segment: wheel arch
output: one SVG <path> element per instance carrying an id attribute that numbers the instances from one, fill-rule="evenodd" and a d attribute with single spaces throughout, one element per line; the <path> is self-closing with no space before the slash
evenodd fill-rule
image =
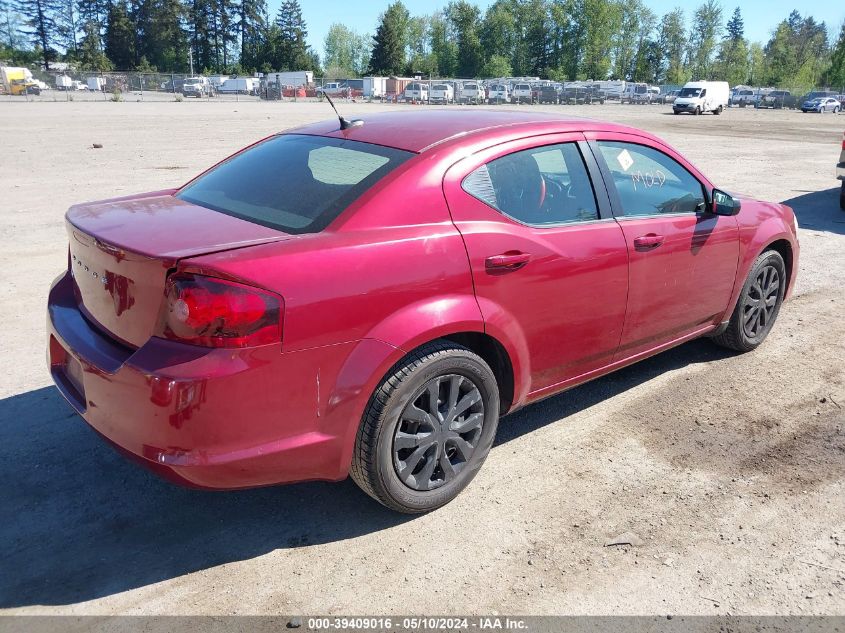
<path id="1" fill-rule="evenodd" d="M 788 296 L 792 289 L 793 277 L 794 256 L 792 246 L 789 240 L 783 238 L 779 238 L 770 242 L 760 250 L 760 254 L 769 250 L 773 250 L 779 253 L 783 259 L 786 269 L 786 284 L 785 295 Z"/>

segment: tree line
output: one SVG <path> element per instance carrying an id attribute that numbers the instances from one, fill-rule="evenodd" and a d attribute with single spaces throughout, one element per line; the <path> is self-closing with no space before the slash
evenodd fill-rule
<path id="1" fill-rule="evenodd" d="M 643 0 L 497 0 L 483 12 L 468 0 L 453 0 L 431 15 L 412 15 L 400 0 L 393 1 L 380 16 L 373 35 L 358 33 L 344 24 L 332 24 L 325 39 L 322 58 L 307 43 L 307 25 L 298 0 L 284 0 L 275 16 L 269 14 L 266 0 L 0 0 L 0 59 L 25 63 L 69 60 L 82 69 L 187 72 L 192 64 L 196 72 L 252 73 L 279 70 L 312 70 L 330 77 L 421 74 L 433 77 L 478 77 L 535 76 L 557 80 L 613 78 L 654 83 L 680 84 L 691 79 L 728 80 L 731 84 L 774 85 L 797 88 L 845 84 L 845 23 L 831 40 L 826 24 L 795 10 L 777 25 L 767 43 L 748 41 L 740 7 L 727 14 L 718 0 L 705 0 L 688 14 L 680 7 L 658 16 Z"/>

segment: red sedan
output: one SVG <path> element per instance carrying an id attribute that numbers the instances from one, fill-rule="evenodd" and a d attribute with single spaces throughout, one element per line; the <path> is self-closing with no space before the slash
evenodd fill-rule
<path id="1" fill-rule="evenodd" d="M 441 110 L 367 115 L 361 124 L 340 126 L 333 120 L 274 135 L 230 157 L 181 188 L 74 206 L 67 212 L 68 268 L 54 283 L 49 294 L 49 366 L 59 390 L 92 427 L 122 451 L 173 481 L 204 488 L 229 489 L 308 480 L 341 480 L 350 474 L 371 497 L 403 513 L 428 511 L 449 502 L 470 482 L 490 451 L 501 415 L 702 335 L 742 352 L 761 345 L 794 285 L 799 251 L 793 210 L 783 205 L 741 198 L 720 191 L 686 159 L 653 135 L 620 125 L 534 113 Z"/>

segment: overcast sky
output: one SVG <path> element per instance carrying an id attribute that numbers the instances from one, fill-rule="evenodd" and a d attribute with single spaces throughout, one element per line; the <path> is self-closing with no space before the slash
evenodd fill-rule
<path id="1" fill-rule="evenodd" d="M 722 0 L 726 22 L 736 6 L 740 6 L 745 23 L 746 37 L 753 41 L 767 42 L 778 22 L 786 18 L 792 9 L 796 8 L 804 14 L 809 12 L 819 21 L 826 21 L 832 37 L 838 34 L 840 25 L 845 19 L 845 2 L 841 0 L 817 0 L 799 3 L 795 0 Z M 300 0 L 309 33 L 308 42 L 322 57 L 325 37 L 332 22 L 341 23 L 361 33 L 374 34 L 379 16 L 389 4 L 389 0 Z M 429 14 L 446 5 L 448 1 L 430 0 L 402 0 L 413 16 Z M 676 0 L 644 0 L 659 16 L 677 6 L 683 6 L 689 18 L 697 2 L 680 2 Z M 270 14 L 274 19 L 281 0 L 268 0 Z M 484 11 L 493 0 L 477 0 L 476 4 Z"/>

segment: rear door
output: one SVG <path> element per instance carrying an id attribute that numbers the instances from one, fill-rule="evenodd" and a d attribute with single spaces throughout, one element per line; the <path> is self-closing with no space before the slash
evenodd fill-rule
<path id="1" fill-rule="evenodd" d="M 592 147 L 605 175 L 615 215 L 624 234 L 629 256 L 629 288 L 627 312 L 617 359 L 633 356 L 717 322 L 726 310 L 734 286 L 739 250 L 737 218 L 713 215 L 707 211 L 708 185 L 683 158 L 664 146 L 658 146 L 641 137 L 626 134 L 590 133 Z"/>
<path id="2" fill-rule="evenodd" d="M 465 240 L 480 308 L 488 327 L 507 332 L 530 361 L 531 391 L 537 392 L 609 363 L 618 347 L 625 313 L 628 279 L 628 259 L 623 232 L 612 216 L 597 167 L 582 134 L 558 134 L 505 143 L 469 157 L 450 168 L 443 182 L 452 218 Z"/>

